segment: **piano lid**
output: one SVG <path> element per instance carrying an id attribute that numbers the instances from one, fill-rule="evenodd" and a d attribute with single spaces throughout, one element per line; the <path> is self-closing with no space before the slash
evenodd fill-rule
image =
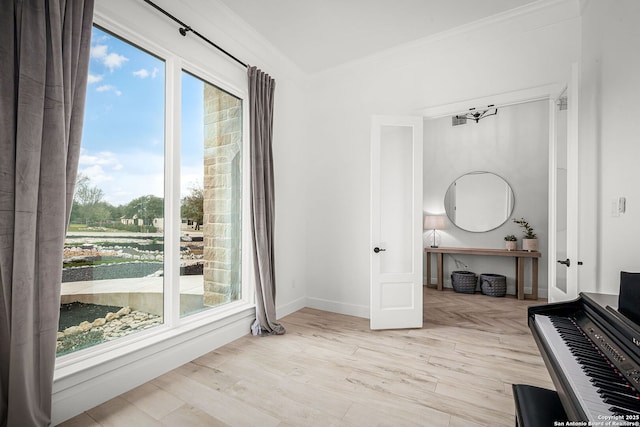
<path id="1" fill-rule="evenodd" d="M 587 297 L 599 305 L 605 310 L 608 305 L 614 309 L 618 309 L 618 300 L 619 296 L 614 294 L 605 294 L 586 292 L 582 292 L 581 294 Z"/>

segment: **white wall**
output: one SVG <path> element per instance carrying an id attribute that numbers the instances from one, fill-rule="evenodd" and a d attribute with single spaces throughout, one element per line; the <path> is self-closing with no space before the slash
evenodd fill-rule
<path id="1" fill-rule="evenodd" d="M 451 221 L 447 220 L 446 229 L 440 232 L 442 246 L 492 248 L 504 249 L 504 235 L 515 234 L 522 248 L 522 228 L 511 222 L 513 218 L 525 217 L 539 235 L 539 246 L 542 256 L 539 265 L 539 295 L 546 297 L 547 284 L 548 204 L 548 147 L 549 141 L 548 102 L 543 100 L 499 108 L 497 115 L 483 119 L 478 123 L 468 121 L 466 125 L 452 126 L 450 116 L 425 121 L 424 134 L 424 212 L 434 214 L 445 213 L 444 196 L 450 184 L 463 174 L 474 171 L 487 171 L 499 175 L 509 183 L 514 193 L 515 199 L 514 211 L 506 223 L 494 230 L 482 233 L 474 233 L 457 228 Z M 513 258 L 466 256 L 445 256 L 445 284 L 450 285 L 450 272 L 454 270 L 467 269 L 478 273 L 495 273 L 507 276 L 508 292 L 515 293 L 515 276 Z M 529 264 L 527 261 L 526 284 L 530 283 Z M 456 265 L 454 259 L 465 264 Z M 435 275 L 430 282 L 435 284 Z"/>
<path id="2" fill-rule="evenodd" d="M 638 141 L 640 133 L 640 81 L 640 52 L 637 44 L 640 39 L 640 3 L 636 0 L 617 0 L 613 2 L 598 0 L 583 1 L 582 36 L 580 126 L 581 206 L 580 257 L 584 264 L 580 277 L 581 290 L 617 294 L 619 289 L 619 271 L 640 271 L 640 170 L 637 163 L 640 158 L 640 145 Z M 627 212 L 619 217 L 611 216 L 611 200 L 619 196 L 627 197 Z"/>
<path id="3" fill-rule="evenodd" d="M 309 224 L 308 269 L 308 302 L 310 306 L 367 317 L 369 309 L 370 148 L 370 117 L 374 114 L 415 114 L 429 107 L 567 81 L 571 62 L 578 59 L 580 23 L 576 1 L 555 2 L 540 9 L 534 8 L 525 16 L 512 16 L 463 31 L 452 32 L 446 36 L 425 40 L 314 76 L 310 79 L 310 113 L 314 121 L 308 137 L 310 142 L 306 158 L 310 159 L 307 170 L 309 176 L 306 215 Z"/>

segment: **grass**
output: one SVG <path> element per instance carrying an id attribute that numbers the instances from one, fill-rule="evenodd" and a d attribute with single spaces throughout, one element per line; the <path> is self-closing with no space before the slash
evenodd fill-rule
<path id="1" fill-rule="evenodd" d="M 148 260 L 135 260 L 131 259 L 117 258 L 118 259 L 101 260 L 91 261 L 73 262 L 63 263 L 63 268 L 72 267 L 92 266 L 113 264 L 124 263 L 129 263 L 137 261 L 143 261 L 149 263 L 162 263 L 162 261 Z"/>
<path id="2" fill-rule="evenodd" d="M 76 334 L 77 335 L 66 336 L 59 341 L 60 343 L 57 348 L 56 355 L 59 356 L 69 353 L 101 343 L 104 341 L 104 335 L 102 331 L 98 330 L 92 330 L 87 332 Z"/>
<path id="3" fill-rule="evenodd" d="M 87 227 L 87 225 L 83 224 L 69 224 L 68 229 L 68 231 L 84 231 Z"/>

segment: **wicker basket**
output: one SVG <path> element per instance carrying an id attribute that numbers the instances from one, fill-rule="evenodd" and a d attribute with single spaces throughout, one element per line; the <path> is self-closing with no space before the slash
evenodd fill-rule
<path id="1" fill-rule="evenodd" d="M 476 288 L 477 284 L 477 276 L 475 273 L 467 271 L 453 271 L 451 275 L 452 283 L 453 288 L 455 292 L 471 294 L 475 293 Z"/>
<path id="2" fill-rule="evenodd" d="M 486 295 L 494 297 L 504 297 L 506 294 L 507 285 L 505 276 L 497 274 L 492 274 L 489 273 L 485 274 L 481 274 L 480 276 L 481 292 Z"/>

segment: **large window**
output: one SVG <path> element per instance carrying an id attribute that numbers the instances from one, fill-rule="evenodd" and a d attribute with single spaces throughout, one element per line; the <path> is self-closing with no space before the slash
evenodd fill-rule
<path id="1" fill-rule="evenodd" d="M 180 61 L 168 61 L 95 26 L 93 31 L 82 148 L 70 225 L 65 243 L 58 343 L 58 356 L 161 326 L 179 326 L 179 319 L 242 299 L 241 264 L 243 173 L 242 138 L 242 99 L 178 68 Z M 177 93 L 181 93 L 181 115 L 170 114 L 175 101 L 165 79 L 180 75 Z M 173 139 L 164 129 L 180 129 L 180 137 Z M 173 166 L 172 152 L 180 155 L 179 170 Z M 179 242 L 179 248 L 166 247 L 164 242 Z M 180 192 L 165 191 L 166 185 L 180 188 Z"/>

